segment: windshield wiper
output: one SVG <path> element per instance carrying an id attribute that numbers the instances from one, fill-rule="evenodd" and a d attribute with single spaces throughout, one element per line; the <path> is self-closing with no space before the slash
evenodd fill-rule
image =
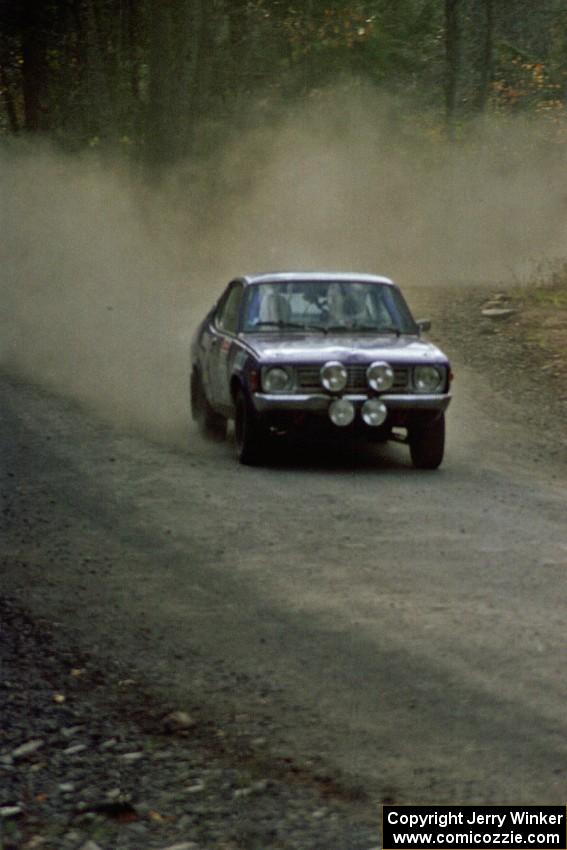
<path id="1" fill-rule="evenodd" d="M 300 323 L 290 322 L 280 320 L 278 321 L 258 321 L 254 323 L 253 328 L 254 329 L 261 327 L 276 327 L 282 329 L 294 329 L 316 331 L 321 332 L 325 334 L 327 331 L 325 327 L 314 325 L 309 325 Z"/>
<path id="2" fill-rule="evenodd" d="M 326 326 L 327 332 L 351 332 L 355 331 L 368 332 L 373 332 L 378 334 L 385 333 L 392 333 L 399 337 L 402 333 L 399 329 L 392 326 L 382 326 L 358 324 L 354 323 L 350 325 L 346 324 Z"/>
<path id="3" fill-rule="evenodd" d="M 372 328 L 372 330 L 376 330 L 379 333 L 390 333 L 395 334 L 397 337 L 401 336 L 402 331 L 398 328 L 394 326 L 381 326 L 376 328 Z"/>

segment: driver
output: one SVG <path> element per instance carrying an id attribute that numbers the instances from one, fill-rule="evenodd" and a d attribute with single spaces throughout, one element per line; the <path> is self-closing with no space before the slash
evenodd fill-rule
<path id="1" fill-rule="evenodd" d="M 327 299 L 330 324 L 354 324 L 360 321 L 367 321 L 369 317 L 366 305 L 366 291 L 363 285 L 354 283 L 344 287 L 337 283 L 331 283 L 328 288 Z"/>

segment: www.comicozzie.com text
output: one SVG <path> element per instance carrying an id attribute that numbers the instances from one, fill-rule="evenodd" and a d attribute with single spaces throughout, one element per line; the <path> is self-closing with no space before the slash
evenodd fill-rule
<path id="1" fill-rule="evenodd" d="M 559 825 L 564 822 L 565 814 L 551 814 L 544 812 L 533 813 L 526 811 L 511 811 L 500 814 L 494 813 L 477 812 L 473 810 L 465 816 L 463 812 L 437 812 L 425 814 L 406 814 L 395 811 L 388 812 L 387 821 L 389 825 L 414 827 L 439 826 L 443 828 L 452 825 L 492 825 L 502 829 L 508 820 L 510 826 L 522 826 L 535 825 L 540 826 L 551 825 Z"/>
<path id="2" fill-rule="evenodd" d="M 464 833 L 435 833 L 416 834 L 394 833 L 392 837 L 393 844 L 399 847 L 414 846 L 427 846 L 436 847 L 441 845 L 455 847 L 477 845 L 484 847 L 495 847 L 499 846 L 516 847 L 555 847 L 559 848 L 560 838 L 557 833 L 531 833 L 525 836 L 520 833 L 476 833 L 472 832 Z"/>

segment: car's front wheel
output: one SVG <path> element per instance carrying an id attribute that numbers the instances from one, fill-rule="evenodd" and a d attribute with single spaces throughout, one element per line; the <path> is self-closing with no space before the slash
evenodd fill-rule
<path id="1" fill-rule="evenodd" d="M 237 456 L 240 463 L 248 465 L 256 465 L 265 458 L 267 435 L 243 390 L 239 389 L 236 394 L 235 403 L 235 410 L 234 431 Z"/>
<path id="2" fill-rule="evenodd" d="M 445 417 L 443 412 L 432 418 L 418 420 L 409 430 L 409 445 L 412 462 L 415 468 L 432 470 L 438 468 L 443 460 L 445 441 Z"/>
<path id="3" fill-rule="evenodd" d="M 196 422 L 202 434 L 210 439 L 220 441 L 226 439 L 227 425 L 227 421 L 225 417 L 215 412 L 208 401 L 204 390 L 199 372 L 194 370 L 191 377 L 191 412 L 193 420 Z"/>

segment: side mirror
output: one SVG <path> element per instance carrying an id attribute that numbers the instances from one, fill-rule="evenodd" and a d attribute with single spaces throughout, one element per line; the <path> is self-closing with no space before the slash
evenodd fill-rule
<path id="1" fill-rule="evenodd" d="M 423 319 L 416 322 L 418 329 L 420 333 L 428 332 L 431 328 L 431 320 L 427 319 Z"/>

